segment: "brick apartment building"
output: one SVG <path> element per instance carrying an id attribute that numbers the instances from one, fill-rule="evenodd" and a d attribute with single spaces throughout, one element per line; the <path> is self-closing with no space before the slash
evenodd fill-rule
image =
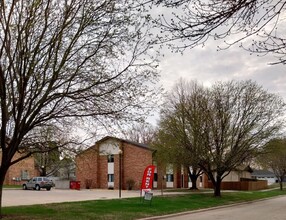
<path id="1" fill-rule="evenodd" d="M 4 184 L 7 185 L 20 185 L 27 180 L 34 176 L 38 176 L 39 175 L 39 171 L 36 167 L 35 161 L 33 157 L 31 156 L 13 165 L 9 168 L 7 173 L 5 177 Z M 20 153 L 16 153 L 13 158 L 13 160 L 14 160 L 20 157 Z M 1 150 L 0 152 L 0 158 L 2 157 Z"/>
<path id="2" fill-rule="evenodd" d="M 119 189 L 120 175 L 121 174 L 122 189 L 128 189 L 130 182 L 134 183 L 133 189 L 139 189 L 141 185 L 142 177 L 145 167 L 152 164 L 156 165 L 153 188 L 187 188 L 191 186 L 188 177 L 187 171 L 182 168 L 177 168 L 171 165 L 163 166 L 154 161 L 154 157 L 155 151 L 147 146 L 147 145 L 113 137 L 108 136 L 98 141 L 94 146 L 93 146 L 82 152 L 76 156 L 76 179 L 81 182 L 81 188 L 97 188 L 106 189 L 108 188 Z M 198 186 L 202 188 L 202 179 L 198 178 Z"/>
<path id="3" fill-rule="evenodd" d="M 154 151 L 146 145 L 133 142 L 117 138 L 107 136 L 99 141 L 93 146 L 82 152 L 76 156 L 76 177 L 78 181 L 81 181 L 81 188 L 100 188 L 105 189 L 110 188 L 119 189 L 120 174 L 121 172 L 121 177 L 122 189 L 126 189 L 128 183 L 134 182 L 133 190 L 140 188 L 141 180 L 143 172 L 146 166 L 152 164 L 152 155 Z"/>

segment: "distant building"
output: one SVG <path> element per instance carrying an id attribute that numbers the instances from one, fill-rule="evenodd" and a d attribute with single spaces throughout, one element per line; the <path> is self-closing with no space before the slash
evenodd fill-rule
<path id="1" fill-rule="evenodd" d="M 251 173 L 252 175 L 253 171 L 250 167 L 251 166 L 245 166 L 241 165 L 232 170 L 222 181 L 221 184 L 221 189 L 226 190 L 257 190 L 266 189 L 267 187 L 267 181 L 263 180 L 259 180 L 252 178 Z M 207 188 L 212 188 L 213 186 L 212 182 L 208 179 L 203 185 Z M 207 179 L 206 177 L 205 180 Z"/>
<path id="2" fill-rule="evenodd" d="M 267 184 L 270 185 L 277 182 L 277 179 L 274 173 L 268 170 L 253 170 L 252 175 L 251 173 L 252 178 L 254 178 L 260 180 L 267 180 Z"/>
<path id="3" fill-rule="evenodd" d="M 81 187 L 86 188 L 100 188 L 105 189 L 110 188 L 119 189 L 120 174 L 121 176 L 122 189 L 127 188 L 127 184 L 132 184 L 135 189 L 140 188 L 142 174 L 146 166 L 152 164 L 152 155 L 154 151 L 146 145 L 133 142 L 117 138 L 107 136 L 99 141 L 93 146 L 82 152 L 76 156 L 76 179 L 81 182 Z"/>
<path id="4" fill-rule="evenodd" d="M 34 176 L 38 176 L 39 175 L 39 171 L 36 166 L 34 157 L 32 156 L 22 160 L 19 162 L 13 165 L 9 168 L 5 177 L 4 184 L 5 185 L 21 185 L 21 184 L 29 179 Z M 18 153 L 16 153 L 13 158 L 13 160 L 14 160 L 20 157 L 21 155 Z M 2 153 L 0 150 L 0 158 L 2 157 Z"/>

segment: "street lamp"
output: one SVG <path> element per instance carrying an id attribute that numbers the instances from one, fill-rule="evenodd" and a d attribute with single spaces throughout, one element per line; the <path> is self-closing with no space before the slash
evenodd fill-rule
<path id="1" fill-rule="evenodd" d="M 119 198 L 121 198 L 122 181 L 122 151 L 120 148 L 118 152 L 119 156 Z"/>

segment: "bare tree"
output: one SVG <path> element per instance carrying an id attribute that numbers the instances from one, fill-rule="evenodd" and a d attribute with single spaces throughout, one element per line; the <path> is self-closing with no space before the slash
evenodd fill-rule
<path id="1" fill-rule="evenodd" d="M 0 119 L 0 143 L 2 151 L 0 170 L 0 201 L 2 201 L 2 187 L 5 175 L 10 166 L 27 157 L 32 153 L 39 152 L 38 146 L 43 146 L 44 140 L 39 131 L 44 128 L 56 125 L 61 134 L 65 137 L 65 128 L 83 117 L 101 122 L 105 120 L 134 119 L 140 118 L 145 111 L 145 107 L 152 105 L 154 92 L 152 88 L 152 84 L 157 75 L 153 65 L 154 57 L 148 56 L 147 52 L 150 45 L 146 39 L 149 35 L 149 30 L 143 17 L 137 1 L 105 0 L 100 1 L 90 0 L 45 0 L 17 1 L 0 1 L 0 102 L 1 106 Z M 22 157 L 16 160 L 12 158 L 19 149 L 22 153 Z M 60 137 L 53 140 L 58 141 Z M 68 143 L 68 139 L 63 142 Z"/>
<path id="2" fill-rule="evenodd" d="M 198 1 L 182 0 L 172 1 L 174 0 L 159 0 L 151 2 L 155 5 L 163 8 L 166 13 L 161 14 L 155 19 L 155 23 L 161 28 L 161 34 L 157 35 L 162 42 L 167 43 L 174 49 L 179 49 L 191 48 L 199 44 L 203 44 L 209 39 L 219 40 L 223 39 L 225 44 L 221 47 L 227 48 L 236 43 L 244 41 L 248 37 L 253 41 L 246 45 L 242 44 L 240 45 L 250 51 L 264 55 L 268 53 L 274 54 L 278 60 L 272 63 L 278 63 L 285 64 L 286 60 L 285 42 L 285 7 L 286 1 L 282 0 L 275 1 L 257 0 L 241 0 L 237 1 L 213 0 L 206 1 L 202 0 Z M 177 43 L 173 44 L 174 40 Z"/>
<path id="3" fill-rule="evenodd" d="M 35 162 L 41 176 L 48 176 L 52 175 L 58 171 L 60 163 L 60 159 L 61 149 L 59 146 L 60 142 L 59 141 L 55 141 L 55 138 L 57 130 L 55 129 L 49 128 L 45 128 L 46 130 L 41 129 L 41 132 L 40 137 L 44 138 L 43 139 L 37 143 L 37 149 L 38 153 L 34 153 Z M 31 149 L 31 145 L 27 148 L 22 148 L 22 153 L 25 149 L 26 150 L 25 154 L 29 154 Z"/>
<path id="4" fill-rule="evenodd" d="M 151 144 L 154 139 L 155 135 L 155 130 L 154 126 L 146 122 L 143 122 L 139 123 L 132 123 L 131 126 L 122 131 L 124 138 L 125 138 L 132 141 L 145 144 Z"/>
<path id="5" fill-rule="evenodd" d="M 166 107 L 162 110 L 159 138 L 160 147 L 165 145 L 162 152 L 167 152 L 176 160 L 185 164 L 185 157 L 189 162 L 189 166 L 201 168 L 208 176 L 214 187 L 214 196 L 221 196 L 221 182 L 230 172 L 239 166 L 249 161 L 262 151 L 264 144 L 271 138 L 276 135 L 283 124 L 282 118 L 285 108 L 282 98 L 276 95 L 268 93 L 255 83 L 250 81 L 236 82 L 232 81 L 227 83 L 218 82 L 210 88 L 196 87 L 194 84 L 192 90 L 185 86 L 178 86 L 174 93 L 176 96 L 168 101 L 172 107 L 171 109 Z M 179 158 L 175 156 L 179 154 Z"/>
<path id="6" fill-rule="evenodd" d="M 286 175 L 286 139 L 284 138 L 276 138 L 278 139 L 273 139 L 271 140 L 265 145 L 264 154 L 258 157 L 258 161 L 261 165 L 263 167 L 267 169 L 271 169 L 274 173 L 278 180 L 280 187 L 281 190 L 283 190 L 283 181 Z"/>
<path id="7" fill-rule="evenodd" d="M 70 157 L 64 157 L 60 162 L 60 168 L 59 170 L 61 179 L 62 178 L 67 179 L 69 180 L 74 177 L 76 167 L 75 163 L 75 159 Z"/>
<path id="8" fill-rule="evenodd" d="M 205 111 L 205 122 L 202 126 L 204 127 L 203 137 L 204 143 L 204 153 L 200 165 L 213 183 L 215 196 L 221 196 L 220 188 L 222 179 L 229 174 L 233 170 L 240 165 L 250 160 L 261 152 L 264 144 L 270 139 L 277 134 L 283 123 L 283 116 L 285 109 L 285 105 L 281 97 L 274 94 L 269 93 L 255 83 L 250 81 L 236 82 L 233 81 L 224 83 L 216 83 L 210 90 L 208 100 L 208 106 Z"/>
<path id="9" fill-rule="evenodd" d="M 201 155 L 203 152 L 201 148 L 202 146 L 202 142 L 201 137 L 202 129 L 201 125 L 205 119 L 204 117 L 202 105 L 204 100 L 201 98 L 204 93 L 202 86 L 195 82 L 184 83 L 182 79 L 176 84 L 166 99 L 166 103 L 161 110 L 159 128 L 154 146 L 157 148 L 157 155 L 159 159 L 175 164 L 179 166 L 183 165 L 188 171 L 189 176 L 192 182 L 192 186 L 191 189 L 197 189 L 197 178 L 202 174 L 202 170 L 199 166 Z"/>

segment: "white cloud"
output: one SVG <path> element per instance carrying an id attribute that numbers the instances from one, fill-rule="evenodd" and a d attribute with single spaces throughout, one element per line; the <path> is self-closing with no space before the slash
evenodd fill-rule
<path id="1" fill-rule="evenodd" d="M 217 81 L 236 80 L 245 80 L 250 79 L 257 82 L 257 83 L 270 92 L 279 94 L 286 102 L 286 76 L 283 65 L 269 65 L 274 59 L 270 56 L 259 57 L 256 55 L 250 55 L 250 53 L 236 46 L 234 46 L 226 50 L 218 51 L 216 49 L 218 45 L 209 43 L 208 45 L 203 48 L 198 47 L 190 50 L 186 50 L 183 55 L 166 51 L 160 62 L 159 70 L 161 71 L 161 82 L 166 90 L 170 90 L 174 84 L 181 77 L 187 80 L 196 80 L 206 85 L 210 85 Z"/>

